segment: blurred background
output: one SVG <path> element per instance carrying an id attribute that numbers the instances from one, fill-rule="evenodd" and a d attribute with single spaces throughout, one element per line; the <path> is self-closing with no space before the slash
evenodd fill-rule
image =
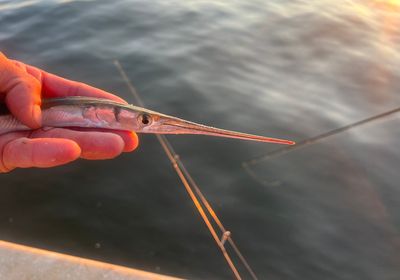
<path id="1" fill-rule="evenodd" d="M 114 93 L 132 102 L 132 97 L 113 63 L 116 58 L 120 61 L 148 108 L 190 120 L 223 128 L 299 141 L 400 106 L 400 0 L 350 0 L 346 1 L 310 0 L 236 0 L 228 1 L 206 0 L 156 0 L 76 1 L 0 0 L 0 48 L 6 55 L 68 78 L 81 81 Z M 238 245 L 260 279 L 400 279 L 400 188 L 399 113 L 387 118 L 362 126 L 275 158 L 261 160 L 247 166 L 254 176 L 250 176 L 242 167 L 242 163 L 269 153 L 280 147 L 275 145 L 200 136 L 168 136 L 170 141 L 236 241 Z M 0 176 L 0 239 L 170 275 L 195 279 L 232 279 L 232 274 L 154 136 L 141 134 L 139 150 L 110 161 L 80 161 L 59 168 L 18 170 Z"/>

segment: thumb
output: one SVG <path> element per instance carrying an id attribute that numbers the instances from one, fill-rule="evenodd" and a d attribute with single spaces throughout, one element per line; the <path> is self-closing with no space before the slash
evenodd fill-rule
<path id="1" fill-rule="evenodd" d="M 41 85 L 39 81 L 9 60 L 0 51 L 0 99 L 4 99 L 8 108 L 15 117 L 24 124 L 34 129 L 41 127 L 41 112 L 40 108 L 41 98 Z"/>

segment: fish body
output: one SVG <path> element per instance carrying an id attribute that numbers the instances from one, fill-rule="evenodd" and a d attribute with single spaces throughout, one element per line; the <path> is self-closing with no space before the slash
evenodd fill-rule
<path id="1" fill-rule="evenodd" d="M 163 114 L 140 107 L 120 103 L 106 99 L 93 98 L 87 97 L 67 97 L 61 98 L 44 99 L 42 102 L 42 127 L 67 127 L 98 128 L 116 130 L 133 131 L 139 133 L 168 134 L 198 134 L 240 139 L 281 144 L 294 145 L 293 141 L 249 134 L 216 128 L 199 124 Z M 32 130 L 21 123 L 13 116 L 3 109 L 3 111 L 0 115 L 0 134 L 16 131 Z"/>

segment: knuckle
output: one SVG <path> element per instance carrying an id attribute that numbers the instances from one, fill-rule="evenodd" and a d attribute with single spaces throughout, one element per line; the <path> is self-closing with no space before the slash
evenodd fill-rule
<path id="1" fill-rule="evenodd" d="M 40 81 L 33 76 L 29 74 L 24 70 L 26 70 L 25 65 L 19 62 L 15 61 L 16 62 L 12 62 L 14 70 L 11 71 L 10 67 L 0 67 L 0 79 L 2 83 L 2 87 L 5 92 L 9 91 L 18 86 L 23 86 L 34 89 L 40 89 L 41 85 Z"/>
<path id="2" fill-rule="evenodd" d="M 27 75 L 17 75 L 10 78 L 4 83 L 5 87 L 5 91 L 6 93 L 18 88 L 19 89 L 23 89 L 27 90 L 25 92 L 31 93 L 40 90 L 40 82 L 35 79 L 34 78 Z"/>
<path id="3" fill-rule="evenodd" d="M 28 75 L 25 75 L 21 82 L 26 86 L 30 93 L 31 92 L 40 91 L 41 87 L 41 85 L 39 81 L 32 76 Z"/>
<path id="4" fill-rule="evenodd" d="M 25 84 L 24 83 L 24 78 L 20 76 L 16 75 L 14 75 L 11 77 L 6 77 L 8 74 L 3 71 L 1 73 L 0 71 L 0 76 L 4 86 L 4 90 L 6 93 L 17 87 L 19 85 Z"/>

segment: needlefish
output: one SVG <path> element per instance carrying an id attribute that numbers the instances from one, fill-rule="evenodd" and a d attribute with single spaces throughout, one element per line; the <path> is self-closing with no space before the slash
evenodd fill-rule
<path id="1" fill-rule="evenodd" d="M 82 97 L 70 97 L 43 99 L 41 104 L 42 112 L 42 128 L 60 127 L 65 128 L 97 128 L 114 130 L 133 131 L 139 133 L 166 134 L 194 134 L 205 135 L 273 143 L 291 145 L 296 143 L 292 141 L 249 134 L 207 126 L 153 111 L 137 106 L 119 103 L 111 100 L 98 98 Z M 0 134 L 4 134 L 10 132 L 32 130 L 20 122 L 8 112 L 6 108 L 2 108 L 0 115 Z"/>

